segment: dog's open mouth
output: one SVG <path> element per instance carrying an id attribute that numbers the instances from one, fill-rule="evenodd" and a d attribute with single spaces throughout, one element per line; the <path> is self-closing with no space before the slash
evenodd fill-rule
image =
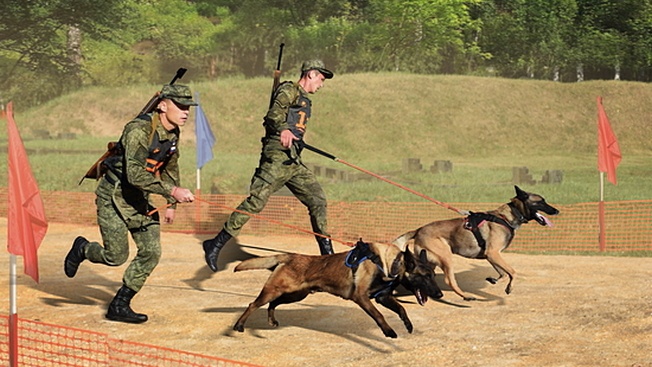
<path id="1" fill-rule="evenodd" d="M 548 226 L 552 227 L 553 225 L 553 224 L 548 218 L 541 214 L 537 212 L 535 214 L 536 218 L 535 218 L 538 223 L 543 226 Z"/>
<path id="2" fill-rule="evenodd" d="M 418 303 L 422 306 L 427 302 L 428 298 L 424 291 L 420 290 L 422 289 L 417 289 L 414 293 L 416 297 Z"/>

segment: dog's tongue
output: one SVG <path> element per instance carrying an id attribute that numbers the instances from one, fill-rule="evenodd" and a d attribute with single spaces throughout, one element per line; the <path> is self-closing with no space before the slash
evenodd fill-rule
<path id="1" fill-rule="evenodd" d="M 541 214 L 537 212 L 538 213 L 535 213 L 538 218 L 542 220 L 545 224 L 547 226 L 553 227 L 553 224 L 548 218 Z"/>

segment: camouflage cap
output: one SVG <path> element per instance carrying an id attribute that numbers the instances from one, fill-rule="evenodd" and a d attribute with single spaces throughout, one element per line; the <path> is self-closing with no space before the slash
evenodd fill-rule
<path id="1" fill-rule="evenodd" d="M 314 59 L 316 60 L 310 60 L 306 61 L 302 64 L 301 71 L 303 73 L 304 73 L 311 70 L 318 70 L 326 79 L 330 79 L 335 75 L 330 70 L 326 69 L 324 63 L 320 60 Z"/>
<path id="2" fill-rule="evenodd" d="M 176 85 L 178 84 L 170 85 L 168 84 L 163 86 L 160 96 L 161 99 L 169 99 L 179 104 L 187 106 L 197 106 L 198 104 L 193 100 L 191 91 L 189 87 L 184 85 Z"/>

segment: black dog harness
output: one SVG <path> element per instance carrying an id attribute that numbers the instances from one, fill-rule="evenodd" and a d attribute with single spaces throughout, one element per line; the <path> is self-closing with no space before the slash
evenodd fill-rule
<path id="1" fill-rule="evenodd" d="M 482 236 L 479 229 L 486 221 L 497 223 L 502 225 L 509 229 L 510 233 L 510 237 L 513 237 L 515 228 L 508 222 L 504 219 L 494 215 L 482 212 L 479 213 L 471 212 L 471 214 L 465 217 L 463 225 L 465 229 L 470 230 L 473 234 L 481 250 L 477 256 L 480 257 L 484 255 L 486 250 L 486 240 Z M 511 211 L 514 211 L 513 206 Z"/>

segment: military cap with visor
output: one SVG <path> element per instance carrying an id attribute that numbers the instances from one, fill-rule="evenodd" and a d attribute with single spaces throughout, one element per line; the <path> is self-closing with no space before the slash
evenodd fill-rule
<path id="1" fill-rule="evenodd" d="M 301 71 L 303 73 L 307 72 L 311 70 L 318 70 L 326 79 L 330 79 L 334 76 L 333 72 L 325 68 L 323 61 L 315 59 L 316 60 L 310 60 L 306 61 L 302 64 Z"/>
<path id="2" fill-rule="evenodd" d="M 171 85 L 168 84 L 163 86 L 160 96 L 161 99 L 169 99 L 173 101 L 178 104 L 186 106 L 197 106 L 198 104 L 193 99 L 191 91 L 189 87 L 184 85 L 179 85 L 177 84 Z"/>

